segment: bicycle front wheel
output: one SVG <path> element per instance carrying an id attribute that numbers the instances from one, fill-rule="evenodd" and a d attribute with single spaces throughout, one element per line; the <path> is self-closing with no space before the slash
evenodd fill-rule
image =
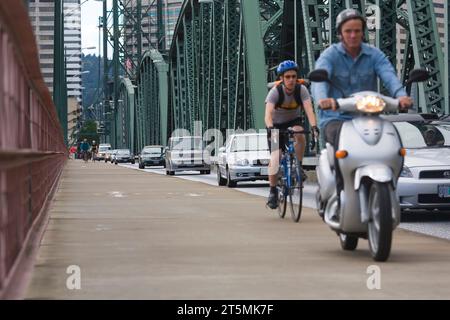
<path id="1" fill-rule="evenodd" d="M 301 215 L 302 211 L 303 189 L 303 185 L 302 170 L 299 162 L 296 156 L 292 156 L 290 160 L 290 172 L 291 184 L 289 190 L 289 202 L 291 211 L 291 215 L 294 222 L 299 222 Z"/>

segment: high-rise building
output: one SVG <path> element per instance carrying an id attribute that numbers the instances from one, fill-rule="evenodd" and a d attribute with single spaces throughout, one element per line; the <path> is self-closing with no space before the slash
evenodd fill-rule
<path id="1" fill-rule="evenodd" d="M 157 26 L 157 1 L 162 1 L 162 12 L 164 29 L 164 33 L 161 41 L 165 44 L 163 49 L 168 50 L 170 47 L 175 26 L 182 6 L 183 0 L 141 0 L 142 22 L 141 21 L 143 31 L 142 38 L 142 53 L 149 49 L 159 49 L 158 40 L 159 36 Z M 135 25 L 135 18 L 125 16 L 125 46 L 128 53 L 134 56 L 137 56 L 137 41 Z M 137 0 L 133 0 L 126 3 L 128 12 L 135 15 L 137 14 Z"/>
<path id="2" fill-rule="evenodd" d="M 64 41 L 66 60 L 68 97 L 74 97 L 81 104 L 82 95 L 81 90 L 81 72 L 82 68 L 81 55 L 81 15 L 80 0 L 64 0 Z M 54 0 L 29 0 L 29 13 L 35 34 L 39 50 L 39 56 L 43 78 L 52 94 L 53 90 L 54 40 Z"/>
<path id="3" fill-rule="evenodd" d="M 82 99 L 82 79 L 81 75 L 82 69 L 81 22 L 81 11 L 80 0 L 64 0 L 64 35 L 67 75 L 68 97 L 75 97 L 81 105 Z"/>

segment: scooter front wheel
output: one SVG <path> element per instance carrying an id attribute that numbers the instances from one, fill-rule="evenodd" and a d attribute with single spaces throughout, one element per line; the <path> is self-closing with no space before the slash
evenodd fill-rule
<path id="1" fill-rule="evenodd" d="M 391 202 L 389 184 L 376 182 L 374 181 L 371 185 L 369 191 L 369 204 L 368 202 L 369 212 L 368 232 L 369 248 L 372 256 L 375 261 L 386 261 L 390 254 L 392 239 L 393 226 Z"/>

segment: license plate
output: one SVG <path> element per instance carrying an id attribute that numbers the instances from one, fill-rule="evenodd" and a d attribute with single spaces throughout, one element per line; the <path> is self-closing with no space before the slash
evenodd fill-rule
<path id="1" fill-rule="evenodd" d="M 450 185 L 438 185 L 438 196 L 441 198 L 450 198 Z"/>
<path id="2" fill-rule="evenodd" d="M 268 175 L 268 167 L 263 167 L 265 168 L 261 168 L 260 174 L 263 175 Z"/>

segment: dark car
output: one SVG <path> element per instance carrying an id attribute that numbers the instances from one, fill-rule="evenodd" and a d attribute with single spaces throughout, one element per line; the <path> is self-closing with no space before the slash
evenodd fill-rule
<path id="1" fill-rule="evenodd" d="M 114 158 L 114 162 L 117 166 L 118 163 L 130 163 L 134 164 L 135 162 L 134 156 L 130 151 L 129 149 L 118 149 L 116 153 Z"/>
<path id="2" fill-rule="evenodd" d="M 145 166 L 164 166 L 165 168 L 165 159 L 164 155 L 165 153 L 165 149 L 163 146 L 157 145 L 153 145 L 151 146 L 145 146 L 142 150 L 138 158 L 139 164 L 139 168 L 144 170 Z"/>

